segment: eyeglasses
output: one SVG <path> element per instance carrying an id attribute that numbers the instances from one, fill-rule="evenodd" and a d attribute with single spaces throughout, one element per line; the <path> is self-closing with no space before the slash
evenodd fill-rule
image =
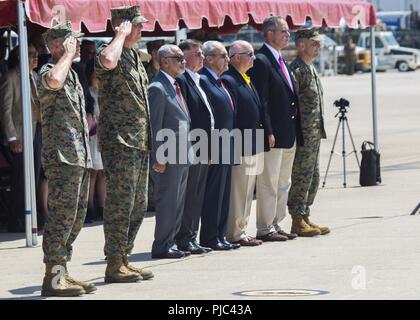
<path id="1" fill-rule="evenodd" d="M 200 57 L 203 56 L 203 52 L 201 51 L 197 51 L 199 52 L 191 53 L 190 56 Z"/>
<path id="2" fill-rule="evenodd" d="M 224 54 L 208 54 L 208 56 L 214 56 L 219 57 L 223 59 L 227 59 L 228 57 L 227 53 L 222 53 Z"/>
<path id="3" fill-rule="evenodd" d="M 175 59 L 179 62 L 181 62 L 185 61 L 185 56 L 167 56 L 163 58 L 170 58 Z"/>
<path id="4" fill-rule="evenodd" d="M 245 55 L 249 58 L 255 57 L 254 56 L 254 52 L 252 51 L 248 51 L 250 52 L 244 52 L 236 53 L 230 56 L 231 59 L 234 55 Z"/>
<path id="5" fill-rule="evenodd" d="M 32 52 L 34 53 L 28 53 L 29 58 L 36 59 L 34 58 L 38 58 L 38 53 L 36 52 Z"/>

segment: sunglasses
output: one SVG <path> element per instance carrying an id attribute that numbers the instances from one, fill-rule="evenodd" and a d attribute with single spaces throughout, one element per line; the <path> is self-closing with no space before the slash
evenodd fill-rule
<path id="1" fill-rule="evenodd" d="M 185 56 L 167 56 L 164 58 L 168 58 L 175 59 L 179 62 L 181 62 L 185 61 Z"/>
<path id="2" fill-rule="evenodd" d="M 221 54 L 208 54 L 208 56 L 214 56 L 219 57 L 223 59 L 227 59 L 228 57 L 229 56 L 225 53 Z"/>
<path id="3" fill-rule="evenodd" d="M 230 58 L 231 58 L 236 55 L 245 55 L 249 58 L 255 57 L 254 56 L 254 52 L 252 51 L 248 51 L 250 52 L 244 52 L 236 53 L 230 56 Z"/>

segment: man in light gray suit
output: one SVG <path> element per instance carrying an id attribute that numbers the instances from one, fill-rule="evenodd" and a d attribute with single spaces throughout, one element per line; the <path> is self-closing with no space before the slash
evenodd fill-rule
<path id="1" fill-rule="evenodd" d="M 180 258 L 190 255 L 190 252 L 178 250 L 175 244 L 175 237 L 180 228 L 184 206 L 189 164 L 188 153 L 191 147 L 188 138 L 190 127 L 190 120 L 189 111 L 179 85 L 175 78 L 185 70 L 185 58 L 181 49 L 174 45 L 164 45 L 158 51 L 157 56 L 160 66 L 160 70 L 153 80 L 149 87 L 149 100 L 153 138 L 153 147 L 151 156 L 152 176 L 154 183 L 154 194 L 156 206 L 156 222 L 154 240 L 152 248 L 152 258 Z"/>

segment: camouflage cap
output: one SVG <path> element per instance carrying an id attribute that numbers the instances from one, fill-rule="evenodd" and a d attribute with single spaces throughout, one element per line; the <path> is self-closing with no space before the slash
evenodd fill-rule
<path id="1" fill-rule="evenodd" d="M 132 23 L 145 23 L 149 21 L 146 18 L 142 16 L 140 10 L 140 6 L 127 6 L 123 7 L 112 8 L 111 13 L 112 21 L 119 20 L 121 19 L 130 21 Z"/>
<path id="2" fill-rule="evenodd" d="M 71 21 L 67 20 L 51 28 L 41 35 L 43 36 L 46 43 L 59 38 L 67 38 L 68 36 L 72 36 L 76 38 L 84 37 L 84 33 L 79 32 L 75 32 L 72 30 L 72 26 Z"/>
<path id="3" fill-rule="evenodd" d="M 301 29 L 296 31 L 296 33 L 295 40 L 302 39 L 308 39 L 320 42 L 323 40 L 323 36 L 318 32 L 316 28 L 312 28 L 308 29 Z"/>

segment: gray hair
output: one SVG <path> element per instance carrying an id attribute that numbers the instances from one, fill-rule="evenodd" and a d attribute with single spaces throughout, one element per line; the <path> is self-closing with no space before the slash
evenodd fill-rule
<path id="1" fill-rule="evenodd" d="M 218 48 L 223 47 L 224 49 L 224 46 L 218 41 L 211 40 L 204 43 L 202 49 L 204 57 L 205 56 L 211 55 L 217 47 Z"/>
<path id="2" fill-rule="evenodd" d="M 166 44 L 159 48 L 159 49 L 157 53 L 157 59 L 159 63 L 160 65 L 162 60 L 162 59 L 173 54 L 173 50 L 179 49 L 178 46 L 171 44 Z"/>
<path id="3" fill-rule="evenodd" d="M 233 55 L 238 53 L 242 51 L 247 47 L 251 47 L 252 49 L 252 45 L 248 42 L 243 40 L 237 40 L 233 42 L 229 49 L 229 57 L 232 57 Z"/>
<path id="4" fill-rule="evenodd" d="M 263 21 L 262 27 L 264 35 L 265 36 L 268 31 L 271 31 L 276 30 L 282 21 L 286 21 L 283 17 L 279 16 L 270 16 Z"/>

